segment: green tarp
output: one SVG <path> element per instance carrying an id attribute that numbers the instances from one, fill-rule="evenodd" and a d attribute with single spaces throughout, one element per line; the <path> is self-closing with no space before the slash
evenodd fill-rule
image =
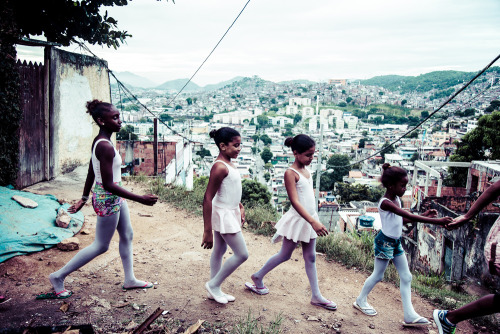
<path id="1" fill-rule="evenodd" d="M 0 187 L 0 263 L 12 257 L 40 251 L 52 247 L 63 240 L 73 236 L 81 229 L 83 225 L 84 217 L 82 213 L 70 214 L 72 219 L 68 228 L 61 228 L 56 226 L 55 222 L 58 210 L 61 206 L 66 209 L 70 206 L 67 204 L 61 205 L 53 195 L 39 195 L 21 191 L 14 190 L 7 187 Z M 16 195 L 28 198 L 38 203 L 38 207 L 32 209 L 23 207 L 11 198 Z"/>

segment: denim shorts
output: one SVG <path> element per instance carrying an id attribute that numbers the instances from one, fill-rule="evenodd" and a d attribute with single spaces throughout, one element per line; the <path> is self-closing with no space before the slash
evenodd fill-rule
<path id="1" fill-rule="evenodd" d="M 385 259 L 389 260 L 393 258 L 404 254 L 404 250 L 403 250 L 401 242 L 401 238 L 397 239 L 394 239 L 387 236 L 380 231 L 375 237 L 374 244 L 374 250 L 376 258 Z"/>

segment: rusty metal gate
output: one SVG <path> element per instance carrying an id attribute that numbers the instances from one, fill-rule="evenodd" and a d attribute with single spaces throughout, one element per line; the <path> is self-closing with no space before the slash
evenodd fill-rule
<path id="1" fill-rule="evenodd" d="M 46 142 L 46 132 L 48 128 L 48 119 L 45 106 L 46 102 L 46 97 L 45 66 L 40 63 L 27 63 L 18 61 L 17 63 L 20 79 L 20 107 L 23 112 L 23 116 L 19 128 L 19 167 L 16 187 L 20 189 L 41 181 L 45 179 L 46 159 L 46 154 L 48 157 L 48 148 Z"/>

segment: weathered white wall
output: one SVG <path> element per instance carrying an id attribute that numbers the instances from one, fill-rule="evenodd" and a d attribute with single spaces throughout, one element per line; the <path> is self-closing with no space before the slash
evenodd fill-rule
<path id="1" fill-rule="evenodd" d="M 99 59 L 79 54 L 62 51 L 54 48 L 51 52 L 50 61 L 50 74 L 51 96 L 50 106 L 52 122 L 51 135 L 51 176 L 55 177 L 71 166 L 80 165 L 88 163 L 91 155 L 91 146 L 93 139 L 97 134 L 99 130 L 86 110 L 85 106 L 88 101 L 96 99 L 106 102 L 111 102 L 109 76 L 104 64 Z"/>

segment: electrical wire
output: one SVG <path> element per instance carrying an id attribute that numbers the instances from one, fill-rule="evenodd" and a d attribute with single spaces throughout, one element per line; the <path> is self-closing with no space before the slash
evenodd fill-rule
<path id="1" fill-rule="evenodd" d="M 350 164 L 339 166 L 329 166 L 329 168 L 343 168 L 353 166 L 362 162 L 370 159 L 376 156 L 380 153 L 387 151 L 389 147 L 393 146 L 400 141 L 406 136 L 418 128 L 435 114 L 439 111 L 470 85 L 473 82 L 488 69 L 500 58 L 500 53 L 484 68 L 463 86 L 450 97 L 438 108 L 431 113 L 414 127 L 406 132 L 400 137 L 392 142 L 388 145 L 377 151 L 373 154 L 365 158 Z"/>
<path id="2" fill-rule="evenodd" d="M 175 134 L 180 136 L 184 139 L 191 143 L 199 143 L 188 138 L 172 128 L 162 120 L 146 106 L 142 103 L 139 100 L 116 76 L 111 69 L 110 70 L 105 61 L 98 57 L 83 43 L 79 41 L 74 40 L 82 48 L 91 54 L 96 58 L 101 60 L 102 63 L 117 82 L 119 88 L 121 87 L 127 93 L 142 107 L 152 115 L 156 118 L 170 130 Z M 214 47 L 193 74 L 179 91 L 166 105 L 170 105 L 179 95 L 199 71 L 201 68 L 213 53 L 236 22 L 246 8 L 250 1 L 248 0 L 243 7 L 231 24 L 226 30 Z"/>

